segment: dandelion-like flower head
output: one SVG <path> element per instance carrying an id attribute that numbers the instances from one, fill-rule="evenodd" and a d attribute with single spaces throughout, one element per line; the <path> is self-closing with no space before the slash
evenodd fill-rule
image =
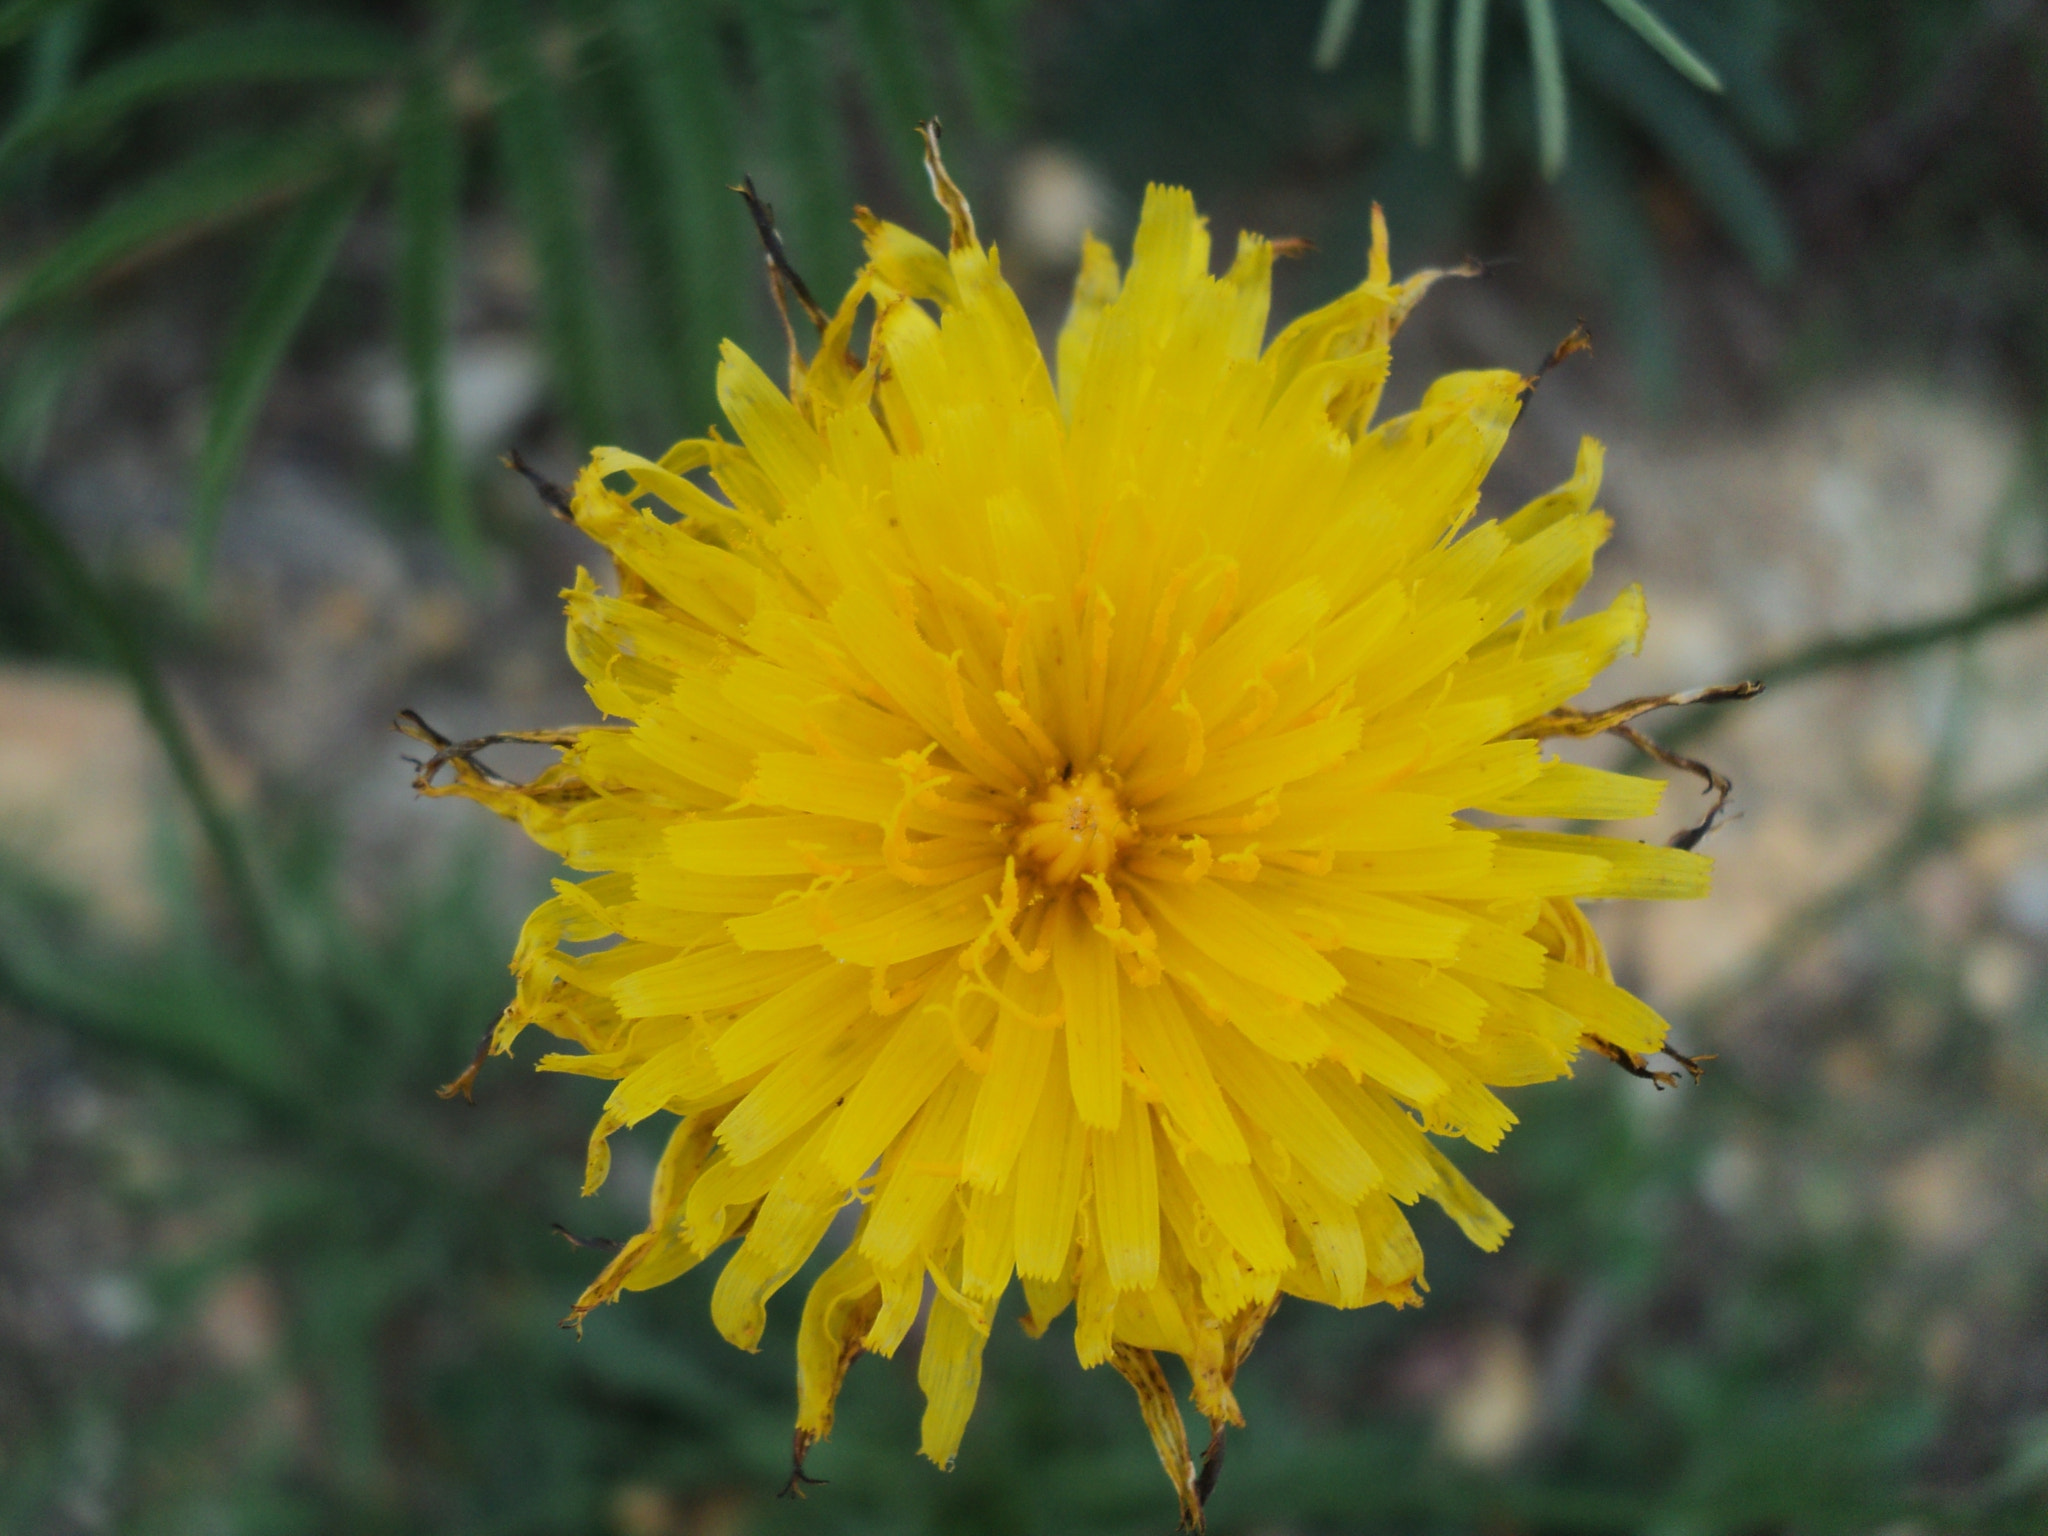
<path id="1" fill-rule="evenodd" d="M 950 1463 L 975 1400 L 990 1320 L 1016 1280 L 1035 1336 L 1068 1310 L 1081 1363 L 1112 1363 L 1132 1382 L 1189 1520 L 1201 1514 L 1182 1422 L 1156 1353 L 1180 1356 L 1211 1425 L 1241 1422 L 1232 1378 L 1281 1294 L 1341 1307 L 1417 1301 L 1424 1261 L 1403 1207 L 1432 1199 L 1484 1249 L 1508 1228 L 1432 1138 L 1496 1147 L 1516 1118 L 1493 1090 L 1560 1077 L 1585 1043 L 1625 1057 L 1661 1046 L 1663 1021 L 1614 982 L 1578 899 L 1703 895 L 1705 858 L 1621 839 L 1476 827 L 1460 814 L 1617 819 L 1650 813 L 1662 784 L 1545 759 L 1533 729 L 1644 633 L 1639 592 L 1567 621 L 1610 524 L 1594 507 L 1602 456 L 1588 440 L 1570 481 L 1506 519 L 1468 526 L 1483 481 L 1534 381 L 1499 370 L 1439 378 L 1414 412 L 1373 425 L 1393 333 L 1438 273 L 1394 283 L 1378 217 L 1366 281 L 1265 341 L 1273 245 L 1247 234 L 1221 277 L 1188 193 L 1149 189 L 1127 273 L 1091 238 L 1051 372 L 1021 308 L 933 154 L 951 250 L 860 213 L 868 260 L 785 392 L 727 343 L 717 389 L 736 437 L 684 440 L 658 461 L 599 448 L 574 487 L 573 520 L 611 554 L 615 583 L 580 573 L 568 597 L 568 650 L 609 724 L 575 733 L 539 780 L 516 787 L 457 757 L 455 791 L 512 815 L 578 872 L 526 922 L 497 1050 L 534 1023 L 576 1046 L 540 1066 L 616 1081 L 590 1145 L 587 1188 L 605 1179 L 613 1131 L 672 1115 L 646 1229 L 620 1249 L 573 1313 L 673 1278 L 732 1244 L 710 1304 L 718 1330 L 745 1350 L 762 1338 L 766 1306 L 853 1206 L 850 1233 L 808 1293 L 798 1338 L 798 1453 L 829 1431 L 838 1386 L 858 1353 L 896 1351 L 931 1295 L 919 1366 L 925 1455 Z"/>

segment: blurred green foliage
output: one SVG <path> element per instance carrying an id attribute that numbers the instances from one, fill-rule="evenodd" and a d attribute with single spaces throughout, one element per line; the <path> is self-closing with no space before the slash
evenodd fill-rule
<path id="1" fill-rule="evenodd" d="M 1021 132 L 1065 138 L 1131 188 L 1149 176 L 1246 193 L 1282 173 L 1318 191 L 1330 246 L 1355 250 L 1374 196 L 1421 249 L 1492 238 L 1535 205 L 1557 216 L 1651 383 L 1675 376 L 1672 205 L 1734 251 L 1758 285 L 1833 284 L 1810 324 L 1818 351 L 1873 294 L 1991 334 L 2036 385 L 2048 376 L 2048 205 L 2040 161 L 2001 148 L 2040 124 L 2039 56 L 2018 55 L 2034 87 L 1985 102 L 2026 6 L 1665 0 L 1655 10 L 1727 86 L 1704 96 L 1608 4 L 1353 6 L 1346 45 L 1317 51 L 1332 5 L 1082 0 L 1030 9 L 996 0 L 474 0 L 474 4 L 228 4 L 221 0 L 3 0 L 0 219 L 10 245 L 0 303 L 0 459 L 33 464 L 38 436 L 123 280 L 218 238 L 245 264 L 197 451 L 189 544 L 201 572 L 269 384 L 368 214 L 389 221 L 388 323 L 412 385 L 415 503 L 460 560 L 484 542 L 447 413 L 445 374 L 464 228 L 508 208 L 523 229 L 558 407 L 573 437 L 657 443 L 711 416 L 709 355 L 721 334 L 767 335 L 754 252 L 726 183 L 754 172 L 808 271 L 847 271 L 855 171 L 915 187 L 908 122 L 937 108 L 984 148 Z M 581 1342 L 551 1326 L 601 1261 L 548 1230 L 621 1235 L 639 1223 L 629 1200 L 574 1198 L 596 1085 L 487 1070 L 475 1108 L 433 1100 L 503 1001 L 512 934 L 488 857 L 362 914 L 339 901 L 331 827 L 266 811 L 257 857 L 192 768 L 186 779 L 212 837 L 166 866 L 175 933 L 148 955 L 101 950 L 61 901 L 10 876 L 0 897 L 0 1001 L 66 1041 L 66 1064 L 120 1084 L 124 1135 L 172 1146 L 169 1178 L 132 1197 L 140 1215 L 186 1233 L 144 1275 L 155 1322 L 87 1367 L 0 1397 L 0 1529 L 237 1532 L 1156 1531 L 1170 1507 L 1122 1382 L 999 1326 L 979 1411 L 954 1474 L 916 1463 L 913 1362 L 861 1361 L 809 1503 L 773 1502 L 787 1462 L 793 1305 L 754 1359 L 727 1349 L 705 1321 L 706 1274 L 599 1312 Z M 1433 1294 L 1421 1316 L 1284 1308 L 1242 1381 L 1252 1428 L 1235 1438 L 1212 1511 L 1218 1529 L 1706 1536 L 2039 1531 L 2048 1517 L 2048 1428 L 2005 1424 L 1935 1482 L 1925 1459 L 1973 1432 L 1913 1368 L 1917 1320 L 1942 1298 L 1896 1289 L 1884 1242 L 1799 1217 L 1804 1185 L 1738 1222 L 1701 1195 L 1729 1146 L 1806 1141 L 1819 1112 L 1790 1079 L 1720 1070 L 1676 1112 L 1645 1085 L 1590 1069 L 1576 1083 L 1515 1096 L 1526 1123 L 1480 1177 L 1521 1226 L 1505 1254 L 1482 1260 L 1445 1225 L 1425 1232 Z M 1892 983 L 1922 989 L 1950 1032 L 1923 1113 L 1960 1118 L 1995 1096 L 2002 1060 L 1969 1032 L 1952 962 L 1898 911 L 1899 873 L 1972 826 L 2036 803 L 1952 804 L 1945 785 L 1903 840 L 1784 939 L 1753 986 L 1853 918 L 1888 936 Z M 1500 1319 L 1543 1337 L 1544 1436 L 1518 1459 L 1481 1471 L 1444 1452 L 1421 1378 Z M 35 538 L 33 508 L 9 523 L 0 575 L 0 645 L 99 654 L 151 697 L 160 644 Z M 277 1298 L 277 1346 L 225 1369 L 193 1343 L 208 1300 L 250 1275 Z M 1990 616 L 1790 660 L 1785 678 L 1969 639 L 2048 600 L 2003 607 L 1989 577 Z M 48 1160 L 21 1132 L 0 1139 L 10 1176 Z M 618 1187 L 653 1153 L 622 1135 Z M 1436 142 L 1445 67 L 1458 131 Z"/>
<path id="2" fill-rule="evenodd" d="M 1505 6 L 1363 7 L 1343 57 L 1328 71 L 1304 72 L 1301 59 L 1315 47 L 1319 11 L 1308 4 L 1250 9 L 1222 0 L 1108 2 L 1061 32 L 1070 50 L 1048 74 L 1060 127 L 1129 182 L 1153 179 L 1250 182 L 1279 164 L 1307 171 L 1326 193 L 1324 227 L 1308 231 L 1338 253 L 1362 248 L 1370 203 L 1385 204 L 1401 250 L 1448 260 L 1501 248 L 1460 249 L 1451 242 L 1501 238 L 1537 194 L 1539 169 L 1555 176 L 1555 207 L 1584 291 L 1616 325 L 1648 392 L 1665 405 L 1675 399 L 1681 357 L 1648 182 L 1670 179 L 1766 286 L 1783 283 L 1795 268 L 1796 234 L 1766 165 L 1799 140 L 1795 112 L 1778 76 L 1791 28 L 1785 8 L 1763 3 L 1669 0 L 1657 10 L 1715 64 L 1726 95 L 1708 96 L 1598 0 L 1558 0 L 1551 33 L 1531 29 L 1532 12 Z M 1445 72 L 1453 78 L 1452 144 L 1433 132 Z M 1351 262 L 1338 259 L 1316 281 L 1332 291 L 1350 281 Z M 1523 31 L 1522 53 L 1486 45 L 1491 33 Z M 1566 71 L 1578 82 L 1567 129 L 1563 106 Z M 1490 138 L 1498 152 L 1482 161 L 1479 146 Z"/>
<path id="3" fill-rule="evenodd" d="M 366 207 L 388 205 L 397 243 L 392 317 L 413 400 L 414 495 L 457 559 L 475 570 L 481 536 L 449 424 L 447 355 L 464 207 L 504 199 L 523 226 L 557 401 L 582 441 L 659 440 L 710 417 L 709 359 L 720 337 L 745 328 L 753 254 L 724 199 L 745 164 L 777 198 L 792 246 L 820 273 L 849 270 L 851 187 L 840 98 L 848 90 L 901 177 L 917 178 L 908 124 L 958 103 L 984 137 L 1015 123 L 1023 87 L 1018 16 L 1008 0 L 479 0 L 391 7 L 86 0 L 14 0 L 0 15 L 0 47 L 14 62 L 13 103 L 0 130 L 0 186 L 33 250 L 0 294 L 0 337 L 25 325 L 62 330 L 96 287 L 224 229 L 254 240 L 241 300 L 221 342 L 186 530 L 195 583 L 203 589 L 224 511 L 273 376 L 333 274 L 341 245 Z M 1524 12 L 1545 175 L 1567 163 L 1564 60 L 1663 145 L 1764 273 L 1781 274 L 1790 258 L 1784 225 L 1735 136 L 1693 96 L 1719 79 L 1639 0 L 1605 0 L 1605 8 L 1529 0 Z M 1284 38 L 1278 67 L 1305 77 L 1312 45 L 1279 15 L 1232 6 L 1156 10 L 1140 4 L 1087 19 L 1087 56 L 1119 72 L 1161 54 L 1149 38 L 1118 47 L 1099 34 L 1152 25 L 1236 71 L 1242 60 L 1215 45 L 1238 29 Z M 1489 11 L 1483 0 L 1463 0 L 1452 51 L 1459 165 L 1479 169 Z M 1340 0 L 1326 8 L 1312 52 L 1326 70 L 1349 54 L 1370 58 L 1375 79 L 1402 56 Z M 1417 0 L 1408 19 L 1407 90 L 1418 141 L 1432 137 L 1437 7 Z M 15 390 L 47 388 L 49 350 L 29 345 L 0 370 Z M 1755 26 L 1731 30 L 1740 100 L 1758 91 Z M 1630 197 L 1596 189 L 1591 220 L 1626 218 Z M 1100 95 L 1163 123 L 1152 102 L 1107 84 Z M 1661 54 L 1680 71 L 1644 69 L 1630 51 Z M 1598 167 L 1602 116 L 1580 126 Z M 1492 93 L 1508 105 L 1528 94 L 1518 79 Z M 1648 326 L 1654 300 L 1628 321 Z"/>
<path id="4" fill-rule="evenodd" d="M 910 124 L 958 104 L 984 132 L 1004 127 L 1020 95 L 1009 0 L 551 0 L 452 0 L 397 6 L 69 0 L 16 0 L 0 9 L 0 62 L 14 74 L 0 145 L 0 193 L 33 251 L 0 293 L 0 335 L 25 323 L 60 325 L 100 285 L 222 229 L 257 234 L 240 308 L 222 339 L 188 526 L 195 579 L 203 584 L 223 511 L 272 376 L 332 275 L 340 245 L 369 199 L 387 200 L 398 246 L 392 320 L 411 386 L 418 495 L 455 553 L 473 562 L 479 535 L 448 425 L 446 359 L 463 209 L 503 199 L 518 215 L 535 270 L 539 319 L 559 403 L 582 441 L 651 440 L 711 416 L 709 359 L 756 292 L 755 259 L 726 190 L 748 168 L 775 198 L 792 242 L 822 271 L 850 271 L 854 254 L 841 100 L 851 90 L 902 174 L 915 174 Z"/>

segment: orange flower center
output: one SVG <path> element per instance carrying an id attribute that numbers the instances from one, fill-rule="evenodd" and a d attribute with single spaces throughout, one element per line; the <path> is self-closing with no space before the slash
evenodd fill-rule
<path id="1" fill-rule="evenodd" d="M 1072 771 L 1053 781 L 1029 807 L 1015 847 L 1021 865 L 1034 869 L 1045 885 L 1064 885 L 1088 874 L 1106 875 L 1114 866 L 1121 850 L 1139 838 L 1139 828 L 1118 794 L 1113 776 L 1092 769 L 1077 776 Z"/>

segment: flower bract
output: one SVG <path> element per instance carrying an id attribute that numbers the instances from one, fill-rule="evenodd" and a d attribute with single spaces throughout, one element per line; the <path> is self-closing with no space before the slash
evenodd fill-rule
<path id="1" fill-rule="evenodd" d="M 1548 759 L 1532 727 L 1642 639 L 1646 610 L 1636 589 L 1568 618 L 1611 524 L 1594 506 L 1602 453 L 1588 441 L 1568 482 L 1505 519 L 1474 521 L 1480 486 L 1534 382 L 1510 370 L 1441 377 L 1412 412 L 1375 423 L 1393 333 L 1438 273 L 1393 281 L 1381 223 L 1360 286 L 1266 338 L 1273 245 L 1247 234 L 1220 277 L 1190 195 L 1150 189 L 1127 270 L 1091 238 L 1052 365 L 936 160 L 952 224 L 948 251 L 862 212 L 867 261 L 786 390 L 728 343 L 717 386 L 733 435 L 681 441 L 658 460 L 600 448 L 574 486 L 574 522 L 610 554 L 609 580 L 581 572 L 567 595 L 569 653 L 606 723 L 577 733 L 538 780 L 515 786 L 460 758 L 450 786 L 513 817 L 576 872 L 525 924 L 497 1049 L 534 1024 L 573 1046 L 539 1065 L 615 1082 L 590 1145 L 587 1187 L 605 1179 L 612 1133 L 657 1116 L 674 1121 L 644 1230 L 620 1249 L 573 1314 L 724 1256 L 710 1310 L 726 1339 L 755 1349 L 771 1298 L 825 1245 L 797 1336 L 798 1449 L 825 1435 L 854 1357 L 896 1352 L 929 1302 L 919 1361 L 925 1455 L 951 1462 L 978 1392 L 984 1339 L 1013 1286 L 1034 1336 L 1068 1312 L 1079 1359 L 1128 1376 L 1190 1520 L 1200 1520 L 1187 1439 L 1158 1354 L 1178 1356 L 1211 1425 L 1241 1422 L 1232 1378 L 1281 1295 L 1344 1308 L 1418 1300 L 1424 1263 L 1406 1208 L 1431 1200 L 1484 1249 L 1508 1228 L 1439 1143 L 1495 1148 L 1516 1118 L 1495 1090 L 1564 1076 L 1583 1045 L 1638 1054 L 1662 1045 L 1661 1018 L 1613 981 L 1581 899 L 1703 895 L 1707 860 L 1620 837 L 1512 829 L 1514 818 L 1633 819 L 1656 808 L 1661 783 Z"/>

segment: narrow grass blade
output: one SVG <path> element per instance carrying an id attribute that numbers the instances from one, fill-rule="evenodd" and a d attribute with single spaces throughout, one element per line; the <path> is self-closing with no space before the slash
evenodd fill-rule
<path id="1" fill-rule="evenodd" d="M 686 304 L 675 222 L 667 205 L 668 177 L 655 141 L 660 132 L 642 102 L 649 90 L 639 84 L 638 44 L 617 24 L 591 40 L 599 58 L 582 88 L 590 102 L 604 106 L 587 114 L 609 157 L 609 184 L 625 193 L 616 199 L 615 214 L 633 265 L 628 322 L 614 330 L 615 369 L 652 379 L 653 391 L 638 391 L 626 403 L 619 429 L 633 439 L 672 430 L 691 415 L 684 402 L 692 396 L 692 360 L 683 340 Z"/>
<path id="2" fill-rule="evenodd" d="M 1433 141 L 1436 117 L 1436 96 L 1439 66 L 1438 42 L 1441 0 L 1407 0 L 1406 67 L 1411 136 L 1417 145 L 1428 146 Z"/>
<path id="3" fill-rule="evenodd" d="M 1741 128 L 1745 141 L 1769 151 L 1782 152 L 1797 148 L 1803 141 L 1803 129 L 1781 66 L 1793 22 L 1782 10 L 1761 15 L 1740 8 L 1726 12 L 1691 5 L 1681 15 L 1688 36 L 1703 58 L 1711 58 L 1731 115 Z"/>
<path id="4" fill-rule="evenodd" d="M 740 176 L 729 129 L 733 116 L 710 27 L 701 7 L 658 0 L 615 0 L 626 100 L 612 118 L 632 134 L 620 150 L 639 161 L 623 179 L 632 189 L 628 211 L 640 250 L 643 282 L 659 315 L 662 359 L 673 407 L 692 423 L 707 421 L 716 405 L 708 385 L 718 342 L 738 325 L 742 295 L 752 293 L 757 274 L 742 253 L 743 222 L 736 198 L 724 189 Z"/>
<path id="5" fill-rule="evenodd" d="M 194 590 L 203 591 L 226 497 L 239 471 L 256 418 L 277 367 L 328 274 L 342 237 L 353 220 L 367 186 L 367 177 L 353 171 L 315 188 L 287 220 L 263 257 L 223 355 L 199 461 L 188 537 Z"/>
<path id="6" fill-rule="evenodd" d="M 1762 278 L 1776 281 L 1790 272 L 1794 259 L 1794 239 L 1775 194 L 1732 133 L 1701 97 L 1662 71 L 1644 68 L 1640 50 L 1613 29 L 1576 28 L 1563 39 L 1581 79 L 1610 101 L 1655 141 Z"/>
<path id="7" fill-rule="evenodd" d="M 1602 0 L 1608 10 L 1629 27 L 1685 78 L 1704 89 L 1715 92 L 1721 92 L 1724 86 L 1717 73 L 1673 33 L 1660 17 L 1640 0 Z"/>
<path id="8" fill-rule="evenodd" d="M 846 0 L 845 9 L 852 24 L 863 89 L 875 114 L 878 131 L 898 171 L 909 187 L 921 190 L 924 180 L 921 142 L 914 130 L 917 123 L 936 114 L 938 104 L 914 24 L 904 0 Z"/>
<path id="9" fill-rule="evenodd" d="M 35 261 L 0 302 L 0 329 L 36 308 L 72 293 L 102 275 L 116 263 L 141 260 L 288 197 L 334 171 L 349 145 L 336 134 L 315 133 L 278 138 L 243 137 L 194 156 L 112 202 Z"/>
<path id="10" fill-rule="evenodd" d="M 0 389 L 0 462 L 31 465 L 41 459 L 64 399 L 90 359 L 89 331 L 76 314 L 49 315 L 8 351 L 4 389 Z M 5 645 L 4 631 L 0 631 L 0 645 Z"/>
<path id="11" fill-rule="evenodd" d="M 1565 164 L 1568 143 L 1567 88 L 1552 0 L 1523 0 L 1535 89 L 1535 112 L 1541 174 L 1546 179 L 1555 179 Z"/>
<path id="12" fill-rule="evenodd" d="M 819 22 L 786 0 L 759 0 L 746 10 L 750 51 L 760 72 L 773 125 L 780 176 L 767 186 L 793 262 L 821 294 L 833 294 L 850 268 L 854 252 L 849 220 L 853 200 L 848 186 L 833 103 L 832 84 L 821 45 Z"/>
<path id="13" fill-rule="evenodd" d="M 1455 135 L 1459 166 L 1467 175 L 1475 173 L 1482 162 L 1484 105 L 1483 86 L 1488 9 L 1487 0 L 1459 0 L 1453 54 Z"/>
<path id="14" fill-rule="evenodd" d="M 59 106 L 72 88 L 87 41 L 89 10 L 81 5 L 53 12 L 36 29 L 20 69 L 14 111 L 1 140 Z M 49 155 L 32 152 L 0 171 L 0 189 L 39 202 L 48 191 Z"/>
<path id="15" fill-rule="evenodd" d="M 214 1094 L 225 1092 L 279 1125 L 303 1126 L 307 1106 L 287 1037 L 277 1028 L 277 1014 L 202 931 L 174 956 L 147 968 L 106 965 L 104 955 L 82 954 L 42 910 L 49 902 L 15 871 L 0 870 L 0 996 L 31 1008 L 85 1040 Z M 198 893 L 188 885 L 174 894 L 188 901 Z"/>
<path id="16" fill-rule="evenodd" d="M 32 33 L 50 16 L 71 6 L 78 4 L 80 0 L 0 0 L 0 47 L 9 46 Z"/>
<path id="17" fill-rule="evenodd" d="M 5 167 L 31 147 L 104 127 L 139 109 L 168 98 L 253 82 L 358 80 L 386 73 L 403 57 L 402 46 L 386 35 L 364 27 L 309 21 L 272 20 L 189 35 L 123 59 L 84 80 L 42 110 L 27 116 L 0 138 L 0 167 Z"/>
<path id="18" fill-rule="evenodd" d="M 240 927 L 270 979 L 283 988 L 286 964 L 240 830 L 210 780 L 149 652 L 125 614 L 109 598 L 42 509 L 0 469 L 0 522 L 50 578 L 66 606 L 95 630 L 117 668 L 126 676 L 145 720 L 166 755 L 178 785 L 193 812 L 218 869 L 224 892 Z"/>
<path id="19" fill-rule="evenodd" d="M 13 136 L 22 126 L 31 123 L 59 107 L 73 87 L 77 64 L 85 43 L 86 10 L 80 7 L 55 12 L 37 28 L 22 76 L 18 112 L 0 143 Z"/>
<path id="20" fill-rule="evenodd" d="M 1325 72 L 1333 70 L 1341 63 L 1355 29 L 1360 0 L 1327 0 L 1318 30 L 1312 57 L 1314 68 Z"/>
<path id="21" fill-rule="evenodd" d="M 493 0 L 473 10 L 496 100 L 495 111 L 503 167 L 530 243 L 537 272 L 541 318 L 558 388 L 579 435 L 587 442 L 610 440 L 613 416 L 602 307 L 593 252 L 584 222 L 574 145 L 564 101 L 536 48 L 532 9 L 513 0 Z"/>
<path id="22" fill-rule="evenodd" d="M 1015 123 L 1022 109 L 1026 92 L 1021 51 L 1016 34 L 1017 0 L 948 0 L 941 13 L 947 18 L 976 123 L 985 133 L 1000 134 Z"/>
<path id="23" fill-rule="evenodd" d="M 1668 411 L 1674 402 L 1678 382 L 1676 345 L 1671 333 L 1655 238 L 1626 166 L 1626 151 L 1607 121 L 1591 114 L 1582 124 L 1571 165 L 1558 182 L 1558 196 L 1578 257 L 1597 284 L 1606 311 L 1617 325 L 1623 350 L 1634 367 L 1638 392 L 1653 411 Z"/>
<path id="24" fill-rule="evenodd" d="M 481 540 L 449 418 L 447 344 L 453 299 L 461 190 L 461 142 L 454 113 L 438 71 L 423 67 L 409 84 L 399 126 L 395 199 L 400 241 L 397 290 L 397 319 L 400 343 L 412 397 L 415 474 L 436 526 L 456 562 L 472 577 L 480 570 Z"/>

